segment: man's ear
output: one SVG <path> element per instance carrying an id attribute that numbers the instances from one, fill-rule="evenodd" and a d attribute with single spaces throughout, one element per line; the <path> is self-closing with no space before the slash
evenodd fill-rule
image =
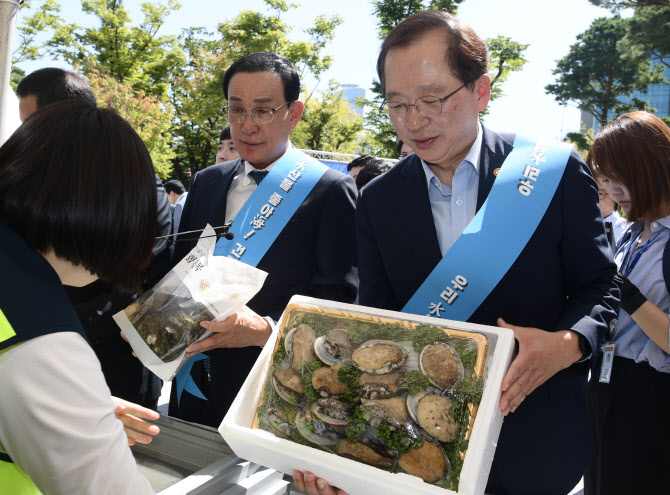
<path id="1" fill-rule="evenodd" d="M 478 106 L 478 111 L 480 112 L 486 109 L 490 100 L 491 96 L 490 84 L 490 80 L 489 75 L 485 74 L 475 81 L 475 87 L 474 89 L 477 96 Z"/>
<path id="2" fill-rule="evenodd" d="M 302 117 L 304 110 L 304 103 L 299 100 L 295 100 L 291 105 L 289 109 L 291 113 L 290 126 L 291 131 L 295 129 Z"/>

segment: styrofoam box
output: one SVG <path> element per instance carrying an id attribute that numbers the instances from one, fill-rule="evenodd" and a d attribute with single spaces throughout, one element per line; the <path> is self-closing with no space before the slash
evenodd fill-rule
<path id="1" fill-rule="evenodd" d="M 392 473 L 323 451 L 278 438 L 271 433 L 251 427 L 275 346 L 277 335 L 276 331 L 267 343 L 220 426 L 219 431 L 227 443 L 238 456 L 291 475 L 294 469 L 311 472 L 353 495 L 380 493 L 391 495 L 420 494 L 448 495 L 456 492 L 425 483 L 420 478 L 401 473 Z M 514 348 L 514 333 L 508 329 L 419 316 L 299 296 L 294 296 L 290 302 L 384 317 L 484 334 L 489 338 L 490 344 L 486 367 L 485 384 L 481 401 L 474 424 L 460 477 L 458 495 L 480 495 L 484 492 L 503 418 L 498 405 L 501 393 L 501 383 L 511 361 Z"/>

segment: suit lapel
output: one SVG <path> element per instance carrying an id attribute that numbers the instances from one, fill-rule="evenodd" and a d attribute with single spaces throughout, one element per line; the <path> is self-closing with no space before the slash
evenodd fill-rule
<path id="1" fill-rule="evenodd" d="M 501 167 L 508 154 L 512 151 L 513 147 L 514 135 L 508 133 L 500 134 L 492 131 L 482 125 L 483 135 L 479 166 L 479 183 L 477 205 L 478 212 L 491 191 L 496 175 L 495 171 Z"/>
<path id="2" fill-rule="evenodd" d="M 401 174 L 402 180 L 400 184 L 401 188 L 398 192 L 398 198 L 407 196 L 407 191 L 416 191 L 409 201 L 403 203 L 402 225 L 397 226 L 407 233 L 414 259 L 419 266 L 429 267 L 428 272 L 432 270 L 441 258 L 441 254 L 428 194 L 425 174 L 420 160 L 416 155 L 412 155 L 407 161 Z"/>
<path id="3" fill-rule="evenodd" d="M 221 169 L 221 178 L 215 181 L 217 187 L 211 192 L 213 196 L 211 204 L 212 208 L 212 213 L 211 220 L 213 226 L 221 226 L 225 223 L 227 200 L 228 192 L 230 188 L 233 178 L 244 170 L 244 162 L 240 159 L 238 159 L 233 167 Z"/>

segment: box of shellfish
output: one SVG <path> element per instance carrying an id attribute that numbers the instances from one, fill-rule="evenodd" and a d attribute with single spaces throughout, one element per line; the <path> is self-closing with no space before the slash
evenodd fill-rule
<path id="1" fill-rule="evenodd" d="M 383 493 L 388 494 L 483 494 L 503 419 L 498 405 L 502 380 L 515 350 L 512 330 L 408 314 L 304 297 L 294 296 L 218 430 L 238 456 L 289 474 L 295 469 L 312 472 L 351 494 Z"/>

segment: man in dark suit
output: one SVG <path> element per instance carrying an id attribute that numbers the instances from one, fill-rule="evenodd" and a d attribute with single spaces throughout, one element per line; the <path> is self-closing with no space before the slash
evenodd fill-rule
<path id="1" fill-rule="evenodd" d="M 377 66 L 390 118 L 399 136 L 416 151 L 362 190 L 356 215 L 361 304 L 400 311 L 456 241 L 489 195 L 497 173 L 514 146 L 515 135 L 494 133 L 481 124 L 478 116 L 490 100 L 487 48 L 470 27 L 445 12 L 431 11 L 414 14 L 396 26 L 383 43 Z M 593 449 L 588 423 L 584 397 L 591 356 L 595 356 L 610 319 L 614 318 L 618 294 L 612 280 L 615 273 L 598 204 L 597 187 L 585 164 L 573 149 L 553 198 L 533 235 L 507 272 L 467 321 L 513 329 L 519 350 L 503 381 L 499 406 L 505 417 L 486 491 L 493 494 L 566 494 L 579 482 Z M 495 259 L 495 246 L 482 246 L 475 256 Z"/>
<path id="2" fill-rule="evenodd" d="M 353 180 L 348 176 L 329 169 L 319 180 L 257 265 L 268 274 L 263 288 L 244 309 L 221 322 L 203 322 L 202 326 L 215 333 L 189 348 L 189 354 L 210 351 L 211 365 L 209 374 L 199 362 L 193 366 L 191 375 L 209 400 L 204 401 L 184 392 L 178 408 L 175 394 L 171 397 L 170 414 L 188 420 L 218 426 L 271 333 L 273 324 L 279 317 L 293 295 L 298 294 L 346 302 L 355 301 L 358 281 L 356 272 L 354 222 L 356 190 Z M 232 138 L 242 158 L 212 166 L 197 173 L 192 180 L 180 224 L 180 232 L 204 229 L 207 223 L 217 227 L 233 219 L 263 178 L 263 172 L 269 171 L 290 147 L 289 135 L 300 120 L 305 106 L 299 100 L 300 84 L 298 74 L 288 60 L 274 53 L 256 53 L 241 58 L 227 70 L 223 84 L 224 94 L 229 102 L 228 113 Z M 197 234 L 190 236 L 191 242 L 176 242 L 175 262 L 181 260 L 196 243 Z"/>

